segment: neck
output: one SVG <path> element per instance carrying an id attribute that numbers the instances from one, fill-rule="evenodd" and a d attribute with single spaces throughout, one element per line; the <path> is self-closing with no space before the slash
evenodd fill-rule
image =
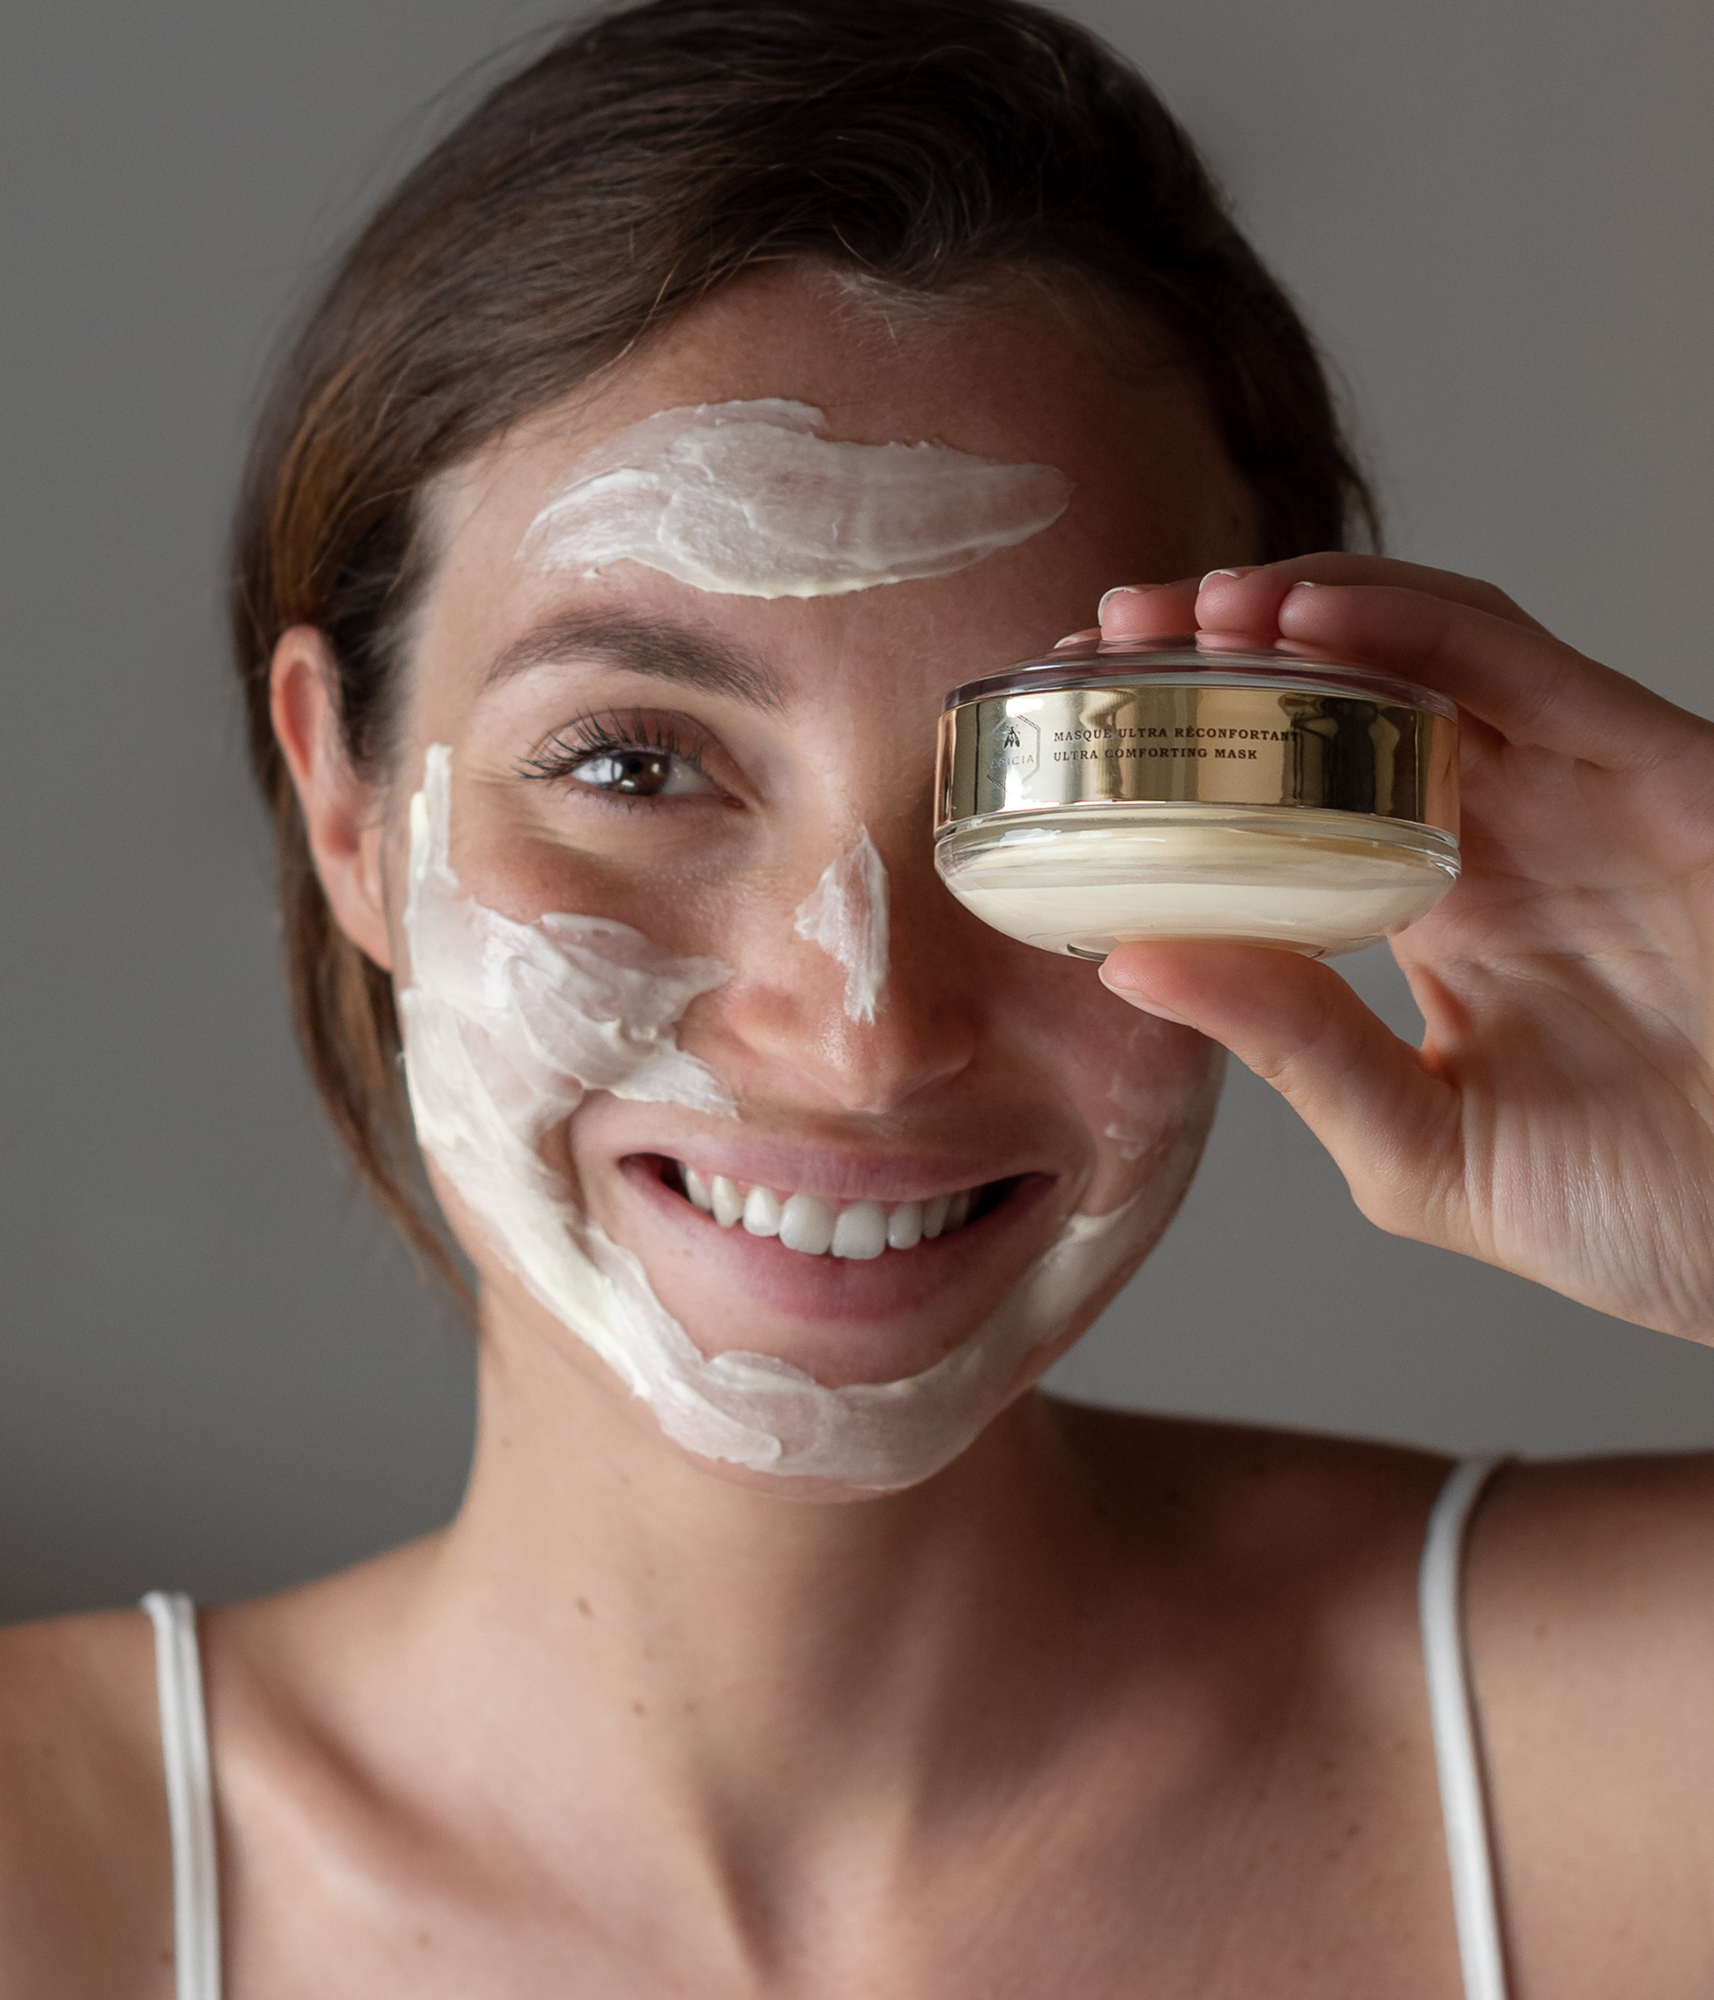
<path id="1" fill-rule="evenodd" d="M 422 1570 L 421 1608 L 442 1673 L 462 1658 L 472 1684 L 505 1692 L 483 1707 L 487 1726 L 518 1741 L 539 1777 L 563 1753 L 587 1792 L 592 1740 L 613 1752 L 612 1782 L 635 1799 L 649 1789 L 700 1815 L 764 1817 L 771 1798 L 802 1833 L 806 1805 L 847 1819 L 859 1790 L 909 1810 L 927 1776 L 982 1768 L 1040 1727 L 1044 1685 L 1064 1690 L 1064 1631 L 1099 1593 L 1107 1549 L 1086 1480 L 1050 1407 L 1027 1395 L 945 1473 L 901 1494 L 818 1503 L 738 1482 L 680 1453 L 592 1359 L 492 1314 L 484 1333 L 478 1450 L 465 1506 Z M 791 1771 L 790 1800 L 780 1799 L 780 1771 Z"/>

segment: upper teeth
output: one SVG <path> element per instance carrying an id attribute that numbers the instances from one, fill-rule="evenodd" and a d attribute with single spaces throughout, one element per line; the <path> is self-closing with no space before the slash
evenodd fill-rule
<path id="1" fill-rule="evenodd" d="M 901 1202 L 889 1208 L 868 1199 L 838 1208 L 816 1196 L 800 1193 L 782 1195 L 764 1184 L 741 1184 L 722 1174 L 705 1177 L 681 1162 L 679 1168 L 686 1196 L 725 1229 L 741 1221 L 748 1234 L 777 1238 L 787 1249 L 850 1259 L 872 1259 L 889 1247 L 905 1251 L 920 1241 L 954 1231 L 968 1221 L 975 1190 Z"/>

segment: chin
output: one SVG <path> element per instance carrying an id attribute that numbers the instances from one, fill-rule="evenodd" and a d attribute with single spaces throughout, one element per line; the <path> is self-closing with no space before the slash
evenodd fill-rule
<path id="1" fill-rule="evenodd" d="M 914 1338 L 909 1312 L 869 1337 L 880 1366 L 851 1367 L 850 1320 L 819 1320 L 808 1330 L 817 1337 L 847 1337 L 841 1380 L 830 1380 L 825 1356 L 814 1369 L 746 1343 L 699 1345 L 657 1294 L 641 1259 L 578 1211 L 565 1207 L 560 1247 L 524 1279 L 536 1299 L 647 1406 L 647 1415 L 670 1442 L 727 1479 L 786 1497 L 853 1499 L 917 1486 L 950 1465 L 1030 1386 L 1124 1281 L 1160 1230 L 1160 1206 L 1146 1190 L 1104 1216 L 1072 1215 L 975 1324 L 967 1311 L 925 1345 Z M 792 1321 L 787 1330 L 802 1340 L 806 1326 Z"/>

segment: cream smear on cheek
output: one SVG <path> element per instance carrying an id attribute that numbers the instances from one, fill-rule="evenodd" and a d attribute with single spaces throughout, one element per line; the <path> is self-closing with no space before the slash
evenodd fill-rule
<path id="1" fill-rule="evenodd" d="M 1062 1333 L 1090 1298 L 1159 1233 L 1183 1180 L 1169 1156 L 1146 1185 L 1109 1214 L 1070 1216 L 1058 1238 L 969 1340 L 928 1370 L 898 1381 L 831 1388 L 781 1359 L 733 1351 L 706 1358 L 654 1295 L 641 1262 L 583 1211 L 543 1148 L 591 1089 L 731 1116 L 733 1100 L 711 1068 L 677 1046 L 675 1028 L 691 1002 L 731 976 L 716 959 L 672 957 L 634 929 L 609 920 L 558 913 L 520 924 L 464 895 L 449 861 L 451 750 L 431 747 L 410 813 L 411 851 L 406 923 L 412 982 L 399 995 L 410 1095 L 420 1142 L 536 1298 L 649 1404 L 665 1434 L 691 1453 L 758 1471 L 884 1492 L 918 1483 L 954 1459 L 1008 1403 L 1033 1353 Z M 1188 1103 L 1175 1140 L 1192 1160 L 1201 1138 L 1196 1106 Z"/>
<path id="2" fill-rule="evenodd" d="M 1126 1042 L 1125 1067 L 1113 1077 L 1105 1098 L 1118 1115 L 1103 1127 L 1103 1136 L 1116 1144 L 1121 1159 L 1131 1165 L 1155 1153 L 1172 1127 L 1173 1113 L 1182 1092 L 1177 1083 L 1165 1079 L 1159 1069 L 1158 1048 L 1174 1032 L 1165 1022 L 1146 1018 L 1133 1025 Z M 1211 1046 L 1206 1052 L 1210 1059 L 1208 1107 L 1210 1116 L 1223 1079 L 1226 1051 Z"/>
<path id="3" fill-rule="evenodd" d="M 795 934 L 819 946 L 845 970 L 843 1012 L 855 1023 L 873 1023 L 882 1000 L 888 967 L 888 878 L 884 863 L 864 827 L 851 850 L 825 868 L 814 889 L 793 914 Z"/>
<path id="4" fill-rule="evenodd" d="M 772 599 L 828 596 L 956 572 L 1044 530 L 1065 511 L 1072 483 L 1050 465 L 997 463 L 929 442 L 870 445 L 825 438 L 823 411 L 803 403 L 767 397 L 664 410 L 632 425 L 581 459 L 528 529 L 518 554 L 537 567 L 595 573 L 614 561 L 633 560 L 703 591 Z"/>

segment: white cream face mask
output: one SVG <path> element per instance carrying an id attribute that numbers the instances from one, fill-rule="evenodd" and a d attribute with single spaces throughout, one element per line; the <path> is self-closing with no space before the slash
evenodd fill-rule
<path id="1" fill-rule="evenodd" d="M 864 828 L 852 849 L 825 869 L 811 893 L 794 913 L 795 934 L 819 946 L 844 969 L 846 976 L 842 1011 L 855 1023 L 873 1023 L 883 995 L 889 965 L 888 880 L 884 864 Z"/>
<path id="2" fill-rule="evenodd" d="M 585 456 L 531 524 L 518 553 L 533 566 L 592 574 L 617 561 L 635 561 L 703 591 L 772 599 L 828 596 L 954 573 L 1044 531 L 1065 511 L 1072 482 L 1050 465 L 997 463 L 929 442 L 870 445 L 825 438 L 823 413 L 811 405 L 771 398 L 664 410 L 629 427 Z"/>
<path id="3" fill-rule="evenodd" d="M 610 920 L 557 913 L 521 924 L 464 895 L 449 862 L 451 751 L 438 745 L 427 752 L 423 789 L 412 800 L 407 930 L 412 983 L 399 994 L 410 1094 L 420 1142 L 537 1300 L 593 1349 L 652 1411 L 666 1435 L 694 1454 L 761 1472 L 884 1492 L 918 1483 L 953 1460 L 1009 1402 L 1034 1353 L 1059 1335 L 1163 1227 L 1201 1143 L 1201 1100 L 1188 1104 L 1172 1157 L 1130 1201 L 1102 1216 L 1076 1215 L 984 1324 L 933 1368 L 897 1382 L 830 1388 L 785 1360 L 737 1351 L 706 1357 L 655 1297 L 641 1263 L 583 1212 L 543 1148 L 591 1089 L 731 1117 L 735 1106 L 716 1074 L 676 1044 L 675 1028 L 692 1001 L 731 976 L 716 959 L 671 957 L 634 929 Z"/>

